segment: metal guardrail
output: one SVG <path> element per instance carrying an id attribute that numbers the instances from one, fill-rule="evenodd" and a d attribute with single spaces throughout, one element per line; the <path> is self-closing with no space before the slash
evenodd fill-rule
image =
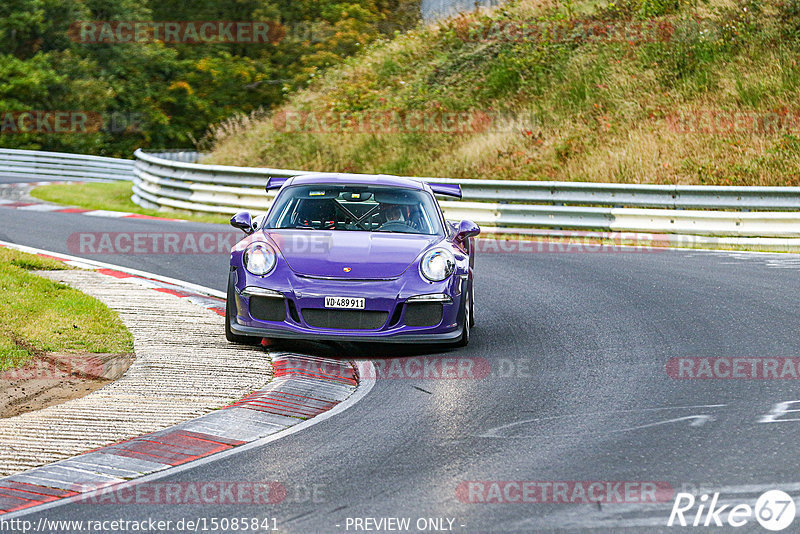
<path id="1" fill-rule="evenodd" d="M 433 21 L 473 10 L 479 7 L 492 7 L 501 4 L 504 0 L 422 0 L 420 8 L 422 20 L 426 22 L 431 22 Z"/>
<path id="2" fill-rule="evenodd" d="M 51 152 L 8 149 L 0 148 L 0 177 L 28 179 L 37 177 L 45 179 L 62 178 L 67 179 L 132 180 L 134 168 L 134 161 L 130 160 L 86 155 Z"/>
<path id="3" fill-rule="evenodd" d="M 462 201 L 440 200 L 446 216 L 451 219 L 470 219 L 485 227 L 488 232 L 518 234 L 529 233 L 535 228 L 668 233 L 723 236 L 800 237 L 800 187 L 747 187 L 616 184 L 577 182 L 540 182 L 485 180 L 459 180 L 435 178 L 417 178 L 421 180 L 460 184 L 465 195 Z M 136 153 L 133 201 L 143 206 L 153 208 L 165 207 L 210 213 L 232 214 L 243 209 L 266 211 L 273 196 L 263 189 L 267 178 L 310 174 L 304 171 L 195 164 L 199 156 L 197 152 L 182 152 L 179 156 L 140 152 Z"/>
<path id="4" fill-rule="evenodd" d="M 485 233 L 548 235 L 569 230 L 658 233 L 698 236 L 732 236 L 738 238 L 758 237 L 763 239 L 800 237 L 800 187 L 736 187 L 615 184 L 578 182 L 535 182 L 499 180 L 460 180 L 436 178 L 416 178 L 422 181 L 459 184 L 465 196 L 460 202 L 443 197 L 440 201 L 446 216 L 451 220 L 470 219 L 481 225 Z M 267 178 L 311 174 L 304 171 L 197 164 L 202 157 L 198 152 L 183 150 L 154 153 L 136 152 L 134 160 L 72 154 L 0 148 L 0 176 L 25 179 L 134 180 L 132 200 L 142 206 L 155 209 L 166 208 L 231 215 L 243 209 L 265 212 L 275 194 L 264 190 Z"/>

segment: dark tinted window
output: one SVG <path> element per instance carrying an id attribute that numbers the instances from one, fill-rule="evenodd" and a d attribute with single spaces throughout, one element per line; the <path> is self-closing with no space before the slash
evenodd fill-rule
<path id="1" fill-rule="evenodd" d="M 270 211 L 266 226 L 273 229 L 290 228 L 406 233 L 431 235 L 441 233 L 442 229 L 437 206 L 432 196 L 420 190 L 379 186 L 345 185 L 324 185 L 296 186 L 282 190 Z"/>

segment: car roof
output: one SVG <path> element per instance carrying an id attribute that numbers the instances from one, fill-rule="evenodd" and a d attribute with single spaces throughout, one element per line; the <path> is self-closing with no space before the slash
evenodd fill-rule
<path id="1" fill-rule="evenodd" d="M 401 187 L 427 191 L 428 187 L 425 183 L 411 178 L 388 175 L 372 175 L 340 173 L 315 173 L 296 176 L 287 181 L 286 186 L 295 185 L 331 184 L 344 185 L 350 184 L 359 185 L 380 185 L 394 187 Z"/>

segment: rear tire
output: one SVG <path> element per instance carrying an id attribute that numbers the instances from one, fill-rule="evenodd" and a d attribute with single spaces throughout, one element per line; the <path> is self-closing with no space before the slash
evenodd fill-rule
<path id="1" fill-rule="evenodd" d="M 244 336 L 233 333 L 231 329 L 231 319 L 236 317 L 234 302 L 235 296 L 233 277 L 233 273 L 230 273 L 229 278 L 226 302 L 225 329 L 225 334 L 227 341 L 234 343 L 253 346 L 261 344 L 262 338 L 248 336 Z"/>

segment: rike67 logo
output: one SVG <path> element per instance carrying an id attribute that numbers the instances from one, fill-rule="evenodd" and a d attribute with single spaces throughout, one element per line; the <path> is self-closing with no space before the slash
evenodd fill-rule
<path id="1" fill-rule="evenodd" d="M 795 502 L 790 495 L 780 490 L 770 490 L 759 496 L 753 508 L 748 503 L 738 503 L 724 502 L 720 501 L 720 493 L 715 493 L 709 498 L 709 494 L 704 494 L 697 498 L 689 493 L 677 493 L 667 526 L 721 527 L 726 525 L 734 528 L 741 527 L 755 520 L 765 529 L 772 531 L 782 531 L 792 524 L 796 513 Z"/>

